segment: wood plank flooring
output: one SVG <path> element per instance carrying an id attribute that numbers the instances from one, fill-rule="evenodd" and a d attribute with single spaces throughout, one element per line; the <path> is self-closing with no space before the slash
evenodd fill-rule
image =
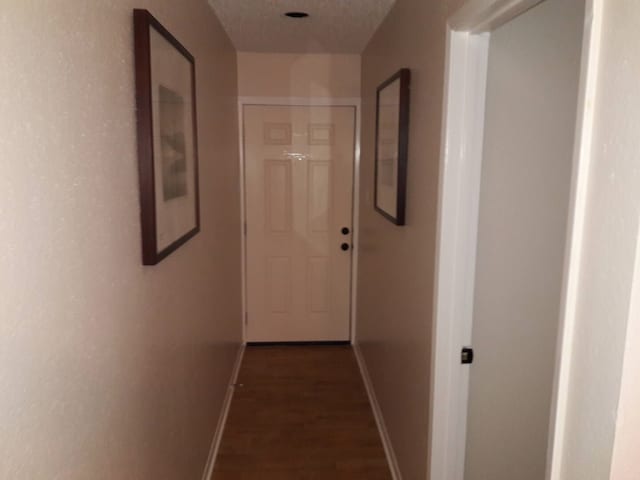
<path id="1" fill-rule="evenodd" d="M 286 346 L 282 347 L 247 347 L 217 459 L 212 480 L 324 480 L 391 480 L 391 476 L 374 418 L 352 348 L 348 346 Z"/>

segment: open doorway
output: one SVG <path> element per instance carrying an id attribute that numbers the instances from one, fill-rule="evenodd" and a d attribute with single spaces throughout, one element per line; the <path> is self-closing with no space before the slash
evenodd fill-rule
<path id="1" fill-rule="evenodd" d="M 592 93 L 593 35 L 593 3 L 573 0 L 522 0 L 509 2 L 469 1 L 450 21 L 447 97 L 441 182 L 433 404 L 431 428 L 431 479 L 471 480 L 519 478 L 529 480 L 558 477 L 553 463 L 560 444 L 567 347 L 571 333 L 574 264 L 572 257 L 578 244 L 587 153 L 585 146 L 591 124 L 586 103 Z"/>

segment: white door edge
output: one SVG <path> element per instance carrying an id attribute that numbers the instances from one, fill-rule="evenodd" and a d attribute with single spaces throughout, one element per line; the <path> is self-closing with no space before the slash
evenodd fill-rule
<path id="1" fill-rule="evenodd" d="M 475 271 L 476 241 L 477 234 L 485 100 L 489 36 L 449 31 L 448 37 L 447 93 L 445 97 L 444 120 L 445 127 L 442 142 L 442 159 L 440 167 L 440 185 L 436 269 L 432 366 L 432 393 L 430 457 L 430 479 L 462 480 L 465 454 L 466 420 L 469 370 L 459 364 L 461 347 L 470 343 Z"/>
<path id="2" fill-rule="evenodd" d="M 460 349 L 471 340 L 471 334 L 478 216 L 489 36 L 491 30 L 508 22 L 542 0 L 470 0 L 448 20 L 446 60 L 438 217 L 432 365 L 432 377 L 430 423 L 429 480 L 463 480 L 466 442 L 466 425 L 469 375 L 466 367 L 460 364 Z M 563 283 L 563 288 L 552 414 L 550 424 L 547 480 L 560 480 L 560 473 L 569 379 L 579 265 L 586 205 L 586 193 L 593 124 L 603 0 L 585 0 L 585 21 L 570 205 Z"/>
<path id="3" fill-rule="evenodd" d="M 248 105 L 281 106 L 346 106 L 355 108 L 355 147 L 354 151 L 353 210 L 353 244 L 351 260 L 351 280 L 350 343 L 355 344 L 356 337 L 357 306 L 356 302 L 359 247 L 359 202 L 360 184 L 359 180 L 361 147 L 360 135 L 361 131 L 361 97 L 268 97 L 238 96 L 239 145 L 241 213 L 241 231 L 242 305 L 242 332 L 243 344 L 247 344 L 247 334 L 246 321 L 248 313 L 247 308 L 247 299 L 246 244 L 245 226 L 247 221 L 246 202 L 244 135 L 244 107 Z"/>

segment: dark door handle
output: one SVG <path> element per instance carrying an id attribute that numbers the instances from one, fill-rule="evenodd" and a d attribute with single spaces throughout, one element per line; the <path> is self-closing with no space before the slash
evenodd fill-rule
<path id="1" fill-rule="evenodd" d="M 461 363 L 464 364 L 472 364 L 474 360 L 474 351 L 471 347 L 466 347 L 462 349 L 461 356 Z"/>
<path id="2" fill-rule="evenodd" d="M 344 235 L 348 235 L 350 233 L 350 229 L 346 227 L 344 227 L 341 229 L 341 233 Z"/>
<path id="3" fill-rule="evenodd" d="M 344 251 L 348 251 L 350 249 L 350 245 L 347 243 L 342 243 L 341 245 L 341 249 Z"/>

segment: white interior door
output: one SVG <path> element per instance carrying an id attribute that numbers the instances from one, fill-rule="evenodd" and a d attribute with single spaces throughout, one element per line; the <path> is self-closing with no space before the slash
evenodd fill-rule
<path id="1" fill-rule="evenodd" d="M 470 371 L 465 470 L 464 480 L 543 480 L 546 474 L 560 310 L 577 107 L 585 2 L 576 0 L 547 0 L 492 32 L 490 38 L 478 231 L 472 342 L 476 357 Z"/>
<path id="2" fill-rule="evenodd" d="M 246 248 L 247 308 L 248 317 L 246 335 L 249 342 L 349 341 L 350 335 L 351 268 L 353 180 L 355 137 L 355 107 L 263 106 L 245 106 L 243 110 L 247 236 Z"/>

